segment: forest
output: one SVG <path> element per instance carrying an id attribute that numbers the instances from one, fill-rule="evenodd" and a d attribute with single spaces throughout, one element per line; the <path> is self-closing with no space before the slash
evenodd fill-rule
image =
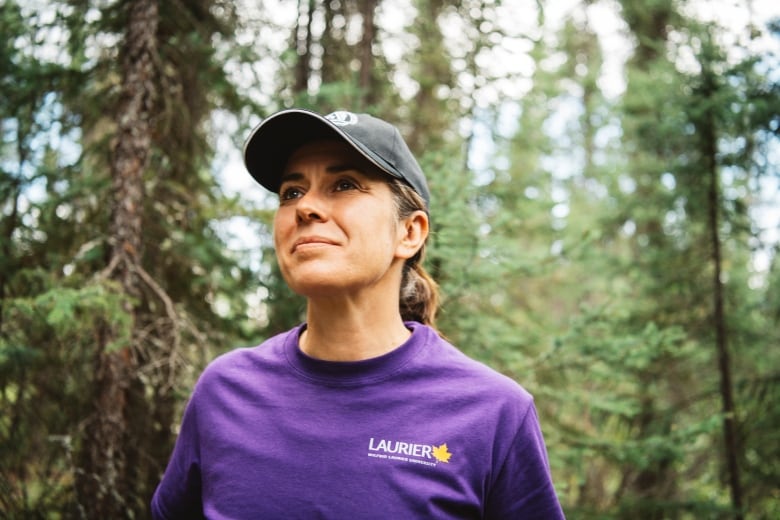
<path id="1" fill-rule="evenodd" d="M 278 109 L 302 106 L 324 114 L 339 109 L 371 113 L 398 124 L 430 181 L 433 236 L 425 263 L 444 295 L 438 326 L 459 349 L 521 383 L 536 399 L 557 493 L 569 519 L 780 519 L 780 8 L 771 0 L 0 0 L 0 47 L 0 517 L 10 519 L 148 519 L 149 501 L 168 460 L 183 408 L 199 374 L 211 359 L 231 349 L 253 345 L 302 321 L 304 304 L 281 280 L 270 238 L 276 199 L 253 182 L 240 161 L 243 142 L 253 126 Z"/>

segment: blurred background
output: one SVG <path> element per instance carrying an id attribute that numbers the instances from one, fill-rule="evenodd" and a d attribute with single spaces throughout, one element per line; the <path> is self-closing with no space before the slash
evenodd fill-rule
<path id="1" fill-rule="evenodd" d="M 254 345 L 303 319 L 303 302 L 286 290 L 273 260 L 270 223 L 276 203 L 242 169 L 241 146 L 251 127 L 279 108 L 367 111 L 398 124 L 431 182 L 433 233 L 427 264 L 445 294 L 438 327 L 460 349 L 522 383 L 536 397 L 557 490 L 569 518 L 614 519 L 779 518 L 780 511 L 780 8 L 775 0 L 294 0 L 1 0 L 0 13 L 0 518 L 148 518 L 148 502 L 168 459 L 183 405 L 205 363 L 229 349 Z"/>

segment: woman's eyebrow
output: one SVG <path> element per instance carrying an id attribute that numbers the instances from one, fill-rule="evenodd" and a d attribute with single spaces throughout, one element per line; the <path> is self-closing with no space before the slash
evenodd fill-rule
<path id="1" fill-rule="evenodd" d="M 350 162 L 348 163 L 338 163 L 326 167 L 325 172 L 334 175 L 348 171 L 354 171 L 368 176 L 370 173 L 368 169 L 356 163 Z M 303 173 L 295 171 L 291 171 L 282 174 L 279 181 L 280 185 L 286 182 L 290 182 L 303 180 L 305 176 Z"/>
<path id="2" fill-rule="evenodd" d="M 282 174 L 279 181 L 280 185 L 286 182 L 293 181 L 298 181 L 304 179 L 304 174 L 297 172 L 288 172 Z"/>
<path id="3" fill-rule="evenodd" d="M 341 173 L 345 171 L 356 171 L 361 173 L 365 173 L 364 169 L 353 163 L 345 163 L 341 164 L 337 164 L 330 166 L 326 167 L 326 172 L 332 174 L 336 174 Z"/>

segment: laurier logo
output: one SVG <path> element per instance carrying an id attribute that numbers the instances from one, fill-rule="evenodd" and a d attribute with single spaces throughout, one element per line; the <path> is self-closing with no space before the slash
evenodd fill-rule
<path id="1" fill-rule="evenodd" d="M 344 126 L 353 125 L 358 123 L 358 119 L 357 115 L 351 112 L 345 111 L 336 111 L 325 116 L 325 118 L 337 126 Z"/>
<path id="2" fill-rule="evenodd" d="M 368 447 L 369 451 L 369 456 L 383 458 L 388 458 L 413 462 L 422 462 L 418 459 L 428 460 L 432 459 L 444 463 L 449 463 L 452 454 L 448 449 L 448 445 L 444 443 L 438 446 L 434 445 L 410 443 L 401 441 L 395 441 L 370 438 Z M 436 465 L 433 463 L 426 463 L 429 465 Z"/>
<path id="3" fill-rule="evenodd" d="M 445 443 L 437 447 L 433 445 L 432 450 L 433 457 L 437 460 L 441 462 L 448 463 L 450 458 L 452 455 L 448 450 L 447 444 Z"/>

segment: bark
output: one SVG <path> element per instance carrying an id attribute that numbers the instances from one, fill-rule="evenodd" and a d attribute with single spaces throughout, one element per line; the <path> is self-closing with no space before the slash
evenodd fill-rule
<path id="1" fill-rule="evenodd" d="M 83 506 L 89 518 L 125 518 L 132 514 L 133 505 L 125 502 L 126 497 L 136 496 L 138 482 L 134 482 L 136 473 L 128 462 L 128 454 L 132 448 L 132 439 L 126 438 L 132 418 L 128 412 L 132 399 L 130 394 L 136 375 L 133 351 L 136 335 L 135 326 L 136 303 L 142 294 L 139 272 L 142 245 L 143 172 L 146 168 L 151 147 L 158 6 L 156 0 L 132 0 L 128 5 L 128 25 L 123 49 L 122 72 L 122 92 L 117 115 L 117 135 L 110 164 L 113 183 L 113 203 L 110 230 L 111 255 L 107 275 L 119 284 L 128 297 L 124 309 L 134 320 L 131 344 L 117 345 L 118 332 L 107 326 L 101 336 L 96 354 L 95 408 L 93 418 L 89 423 L 81 478 L 79 484 L 79 495 L 84 501 Z"/>
<path id="2" fill-rule="evenodd" d="M 377 101 L 372 94 L 376 91 L 372 87 L 372 80 L 374 72 L 374 64 L 373 47 L 376 36 L 376 28 L 374 18 L 378 3 L 378 0 L 368 0 L 359 3 L 362 17 L 362 36 L 359 49 L 360 62 L 359 87 L 361 94 L 361 107 L 365 108 L 373 104 Z"/>
<path id="3" fill-rule="evenodd" d="M 736 414 L 732 388 L 728 342 L 728 337 L 725 320 L 723 286 L 721 281 L 722 275 L 722 257 L 719 233 L 719 182 L 717 168 L 717 138 L 712 108 L 708 107 L 700 129 L 702 137 L 708 182 L 708 221 L 711 246 L 711 260 L 713 267 L 713 316 L 720 383 L 720 394 L 722 399 L 724 447 L 732 505 L 735 512 L 734 518 L 739 520 L 743 519 L 742 508 L 742 493 L 738 462 L 738 446 L 735 430 Z M 710 102 L 715 89 L 713 74 L 705 67 L 703 73 L 704 87 L 702 92 L 706 102 Z"/>
<path id="4" fill-rule="evenodd" d="M 17 226 L 19 217 L 19 199 L 20 191 L 19 182 L 14 180 L 13 185 L 9 190 L 13 193 L 7 198 L 11 200 L 11 208 L 10 215 L 0 222 L 3 226 L 2 233 L 2 240 L 0 246 L 0 336 L 4 331 L 4 304 L 6 296 L 6 289 L 9 273 L 13 272 L 13 260 L 11 246 L 13 242 L 12 238 Z"/>
<path id="5" fill-rule="evenodd" d="M 14 261 L 11 247 L 13 243 L 12 237 L 19 224 L 20 217 L 19 204 L 19 198 L 22 192 L 21 172 L 23 166 L 27 159 L 27 151 L 22 144 L 24 140 L 21 132 L 17 131 L 16 139 L 17 145 L 18 165 L 20 176 L 9 180 L 8 197 L 2 201 L 5 205 L 10 199 L 11 209 L 9 215 L 0 221 L 0 225 L 2 225 L 0 247 L 0 334 L 4 333 L 4 305 L 9 274 L 13 272 Z"/>

